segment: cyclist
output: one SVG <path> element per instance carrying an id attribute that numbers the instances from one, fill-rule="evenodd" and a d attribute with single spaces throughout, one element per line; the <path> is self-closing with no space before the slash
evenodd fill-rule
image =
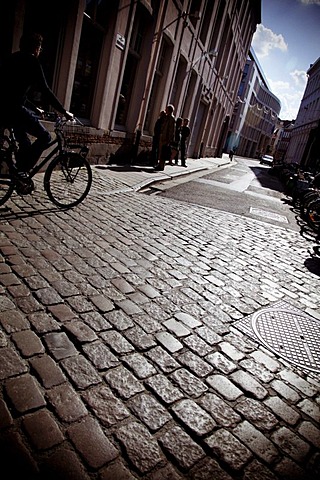
<path id="1" fill-rule="evenodd" d="M 39 116 L 43 111 L 32 104 L 28 99 L 29 92 L 34 89 L 42 93 L 47 102 L 56 110 L 68 119 L 72 119 L 73 115 L 65 109 L 48 85 L 42 68 L 38 58 L 42 49 L 43 36 L 37 33 L 26 33 L 20 39 L 19 51 L 11 54 L 3 63 L 0 70 L 0 98 L 1 114 L 0 123 L 5 126 L 10 125 L 13 129 L 19 145 L 19 150 L 16 160 L 16 164 L 21 180 L 27 184 L 31 181 L 27 173 L 36 164 L 42 153 L 48 146 L 51 140 L 50 132 L 40 123 Z M 30 140 L 29 135 L 35 137 L 34 142 Z"/>

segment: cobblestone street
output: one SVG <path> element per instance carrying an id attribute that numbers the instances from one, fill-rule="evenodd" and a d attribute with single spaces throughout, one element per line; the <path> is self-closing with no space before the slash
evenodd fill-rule
<path id="1" fill-rule="evenodd" d="M 35 195 L 23 197 L 14 196 L 1 210 L 0 265 L 0 432 L 1 480 L 17 477 L 26 480 L 129 480 L 140 478 L 151 480 L 316 480 L 320 479 L 320 365 L 312 371 L 301 368 L 266 348 L 258 339 L 243 332 L 237 325 L 257 311 L 281 303 L 313 317 L 315 334 L 320 340 L 320 270 L 308 267 L 319 259 L 311 259 L 312 242 L 294 231 L 220 211 L 144 194 L 125 184 L 123 176 L 94 169 L 94 186 L 85 202 L 71 211 L 60 211 L 51 204 L 43 191 L 39 177 Z"/>

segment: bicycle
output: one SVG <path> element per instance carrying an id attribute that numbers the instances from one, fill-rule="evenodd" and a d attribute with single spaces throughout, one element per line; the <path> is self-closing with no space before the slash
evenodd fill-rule
<path id="1" fill-rule="evenodd" d="M 32 168 L 28 175 L 29 179 L 27 184 L 21 178 L 15 164 L 15 156 L 18 150 L 18 145 L 12 128 L 2 129 L 0 136 L 0 206 L 7 202 L 15 190 L 21 194 L 25 194 L 32 193 L 33 187 L 33 183 L 32 178 L 47 164 L 44 175 L 43 185 L 49 199 L 57 206 L 61 208 L 70 208 L 75 206 L 82 202 L 89 193 L 92 183 L 92 169 L 86 157 L 88 152 L 88 147 L 82 145 L 69 143 L 66 137 L 65 130 L 67 125 L 70 125 L 70 121 L 60 116 L 48 113 L 45 118 L 50 119 L 55 118 L 55 123 L 54 128 L 55 138 L 51 141 L 46 150 L 53 148 L 49 153 Z M 79 120 L 75 118 L 72 124 L 82 124 Z M 24 183 L 25 191 L 20 190 Z"/>

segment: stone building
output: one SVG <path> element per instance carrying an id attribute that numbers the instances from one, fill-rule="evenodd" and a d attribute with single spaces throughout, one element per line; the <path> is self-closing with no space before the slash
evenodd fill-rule
<path id="1" fill-rule="evenodd" d="M 32 29 L 44 34 L 44 48 L 41 59 L 49 84 L 67 109 L 81 119 L 85 126 L 76 130 L 77 136 L 90 145 L 90 158 L 96 163 L 108 163 L 111 155 L 131 162 L 136 160 L 140 153 L 150 148 L 154 124 L 160 111 L 169 103 L 175 105 L 175 115 L 189 118 L 191 130 L 188 156 L 221 156 L 226 140 L 230 119 L 236 100 L 239 85 L 256 25 L 261 21 L 261 1 L 251 0 L 56 0 L 52 3 L 41 0 L 12 0 L 3 3 L 0 24 L 0 57 L 18 49 L 19 40 L 23 31 Z M 47 108 L 38 94 L 34 99 L 40 107 Z"/>
<path id="2" fill-rule="evenodd" d="M 294 163 L 300 165 L 307 170 L 312 170 L 315 172 L 320 172 L 320 57 L 310 67 L 307 72 L 308 80 L 306 87 L 300 106 L 296 120 L 291 132 L 290 139 L 285 158 L 285 163 Z"/>
<path id="3" fill-rule="evenodd" d="M 236 148 L 237 155 L 256 158 L 264 154 L 273 154 L 274 133 L 278 122 L 278 117 L 281 108 L 281 104 L 279 100 L 270 90 L 266 79 L 252 48 L 250 50 L 247 61 L 245 65 L 239 89 L 237 93 L 237 101 L 233 113 L 228 134 L 226 149 L 228 151 L 232 148 Z"/>

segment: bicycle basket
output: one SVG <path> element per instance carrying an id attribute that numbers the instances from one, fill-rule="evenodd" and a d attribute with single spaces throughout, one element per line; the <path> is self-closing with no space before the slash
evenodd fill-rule
<path id="1" fill-rule="evenodd" d="M 79 153 L 82 157 L 86 157 L 89 150 L 87 146 L 83 144 L 82 140 L 79 133 L 79 125 L 64 124 L 62 128 L 64 140 L 64 149 L 72 153 Z"/>

